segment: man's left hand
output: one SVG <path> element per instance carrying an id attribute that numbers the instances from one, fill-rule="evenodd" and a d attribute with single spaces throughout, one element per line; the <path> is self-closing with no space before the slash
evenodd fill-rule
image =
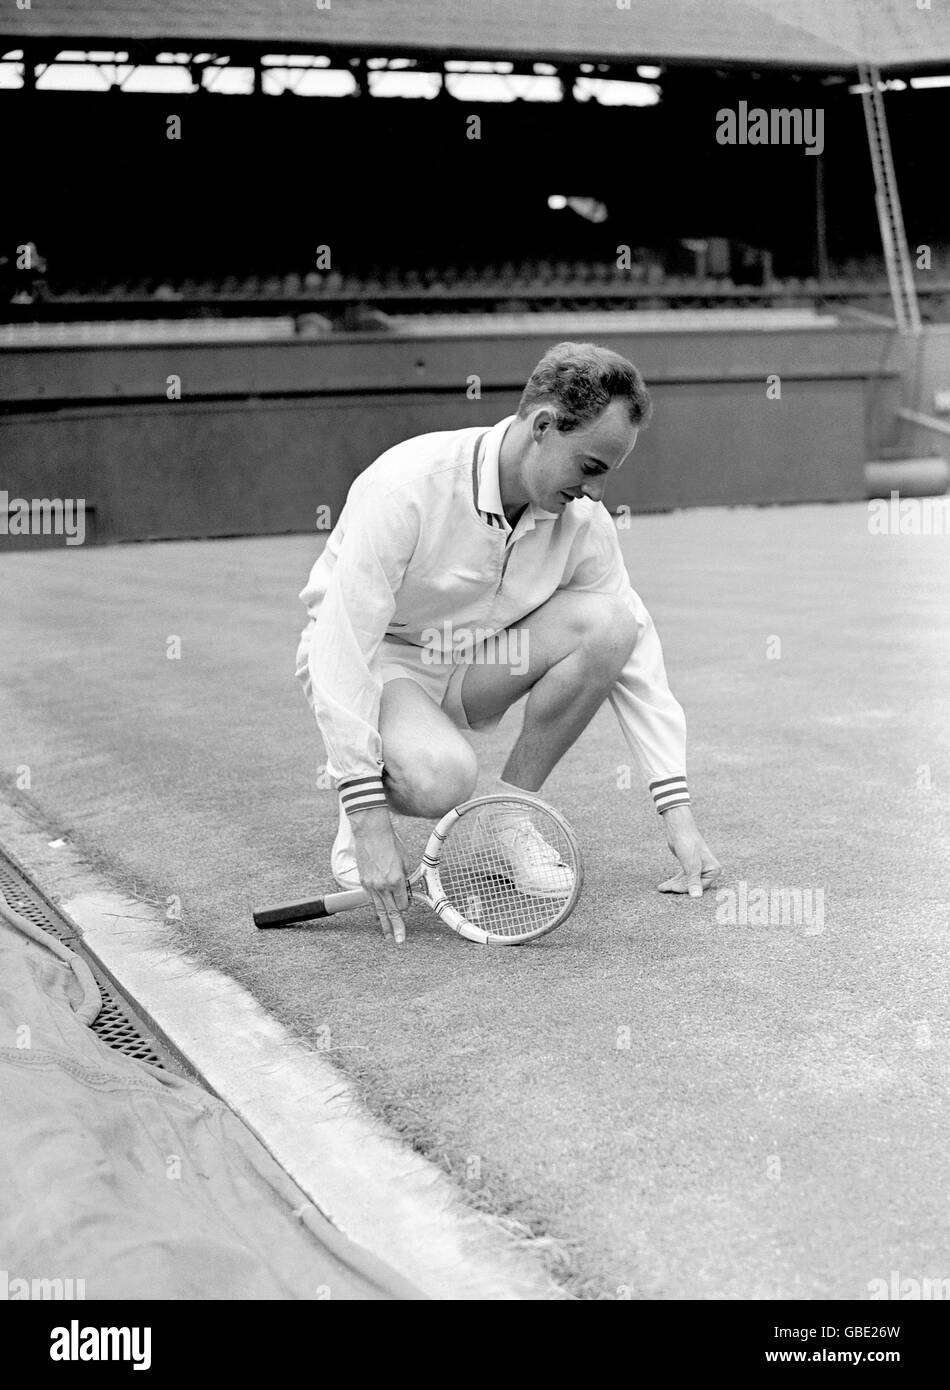
<path id="1" fill-rule="evenodd" d="M 687 893 L 692 897 L 701 897 L 704 890 L 714 885 L 722 874 L 722 867 L 706 844 L 697 827 L 690 806 L 684 805 L 670 809 L 662 815 L 670 850 L 680 863 L 681 871 L 657 886 L 660 892 Z"/>

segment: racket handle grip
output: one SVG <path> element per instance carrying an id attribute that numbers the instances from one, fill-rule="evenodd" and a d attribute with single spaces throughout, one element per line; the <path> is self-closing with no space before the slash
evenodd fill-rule
<path id="1" fill-rule="evenodd" d="M 369 895 L 363 888 L 329 894 L 320 898 L 293 903 L 262 908 L 253 913 L 253 919 L 257 928 L 270 928 L 290 926 L 302 922 L 322 918 L 363 905 L 370 901 Z"/>

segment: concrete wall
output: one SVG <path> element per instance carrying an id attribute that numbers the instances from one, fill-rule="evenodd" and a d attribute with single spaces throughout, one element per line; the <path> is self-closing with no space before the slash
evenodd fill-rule
<path id="1" fill-rule="evenodd" d="M 950 324 L 928 325 L 919 336 L 905 340 L 902 355 L 902 406 L 937 419 L 950 427 Z M 900 420 L 895 427 L 894 446 L 909 457 L 941 456 L 950 464 L 950 435 Z"/>
<path id="2" fill-rule="evenodd" d="M 88 539 L 100 541 L 312 530 L 317 507 L 328 506 L 335 519 L 353 477 L 388 445 L 419 432 L 492 422 L 515 408 L 523 381 L 553 337 L 550 329 L 400 337 L 366 334 L 262 343 L 220 343 L 0 349 L 0 487 L 12 497 L 83 497 L 91 511 Z M 884 328 L 789 328 L 598 333 L 595 337 L 638 363 L 655 397 L 656 414 L 629 465 L 613 480 L 607 502 L 639 511 L 696 505 L 862 499 L 865 468 L 879 423 L 889 418 L 899 385 L 892 334 Z M 781 377 L 781 400 L 766 399 L 766 377 Z M 166 400 L 166 380 L 181 377 L 182 400 Z M 474 377 L 480 382 L 481 399 L 469 399 L 467 388 Z M 26 543 L 0 534 L 0 547 Z"/>

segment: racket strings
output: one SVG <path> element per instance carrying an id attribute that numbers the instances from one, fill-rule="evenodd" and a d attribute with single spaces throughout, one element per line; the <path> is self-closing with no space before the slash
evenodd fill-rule
<path id="1" fill-rule="evenodd" d="M 578 866 L 574 846 L 557 820 L 542 807 L 499 801 L 463 814 L 446 837 L 438 867 L 446 900 L 471 923 L 496 937 L 521 937 L 542 931 L 559 919 L 574 897 Z"/>

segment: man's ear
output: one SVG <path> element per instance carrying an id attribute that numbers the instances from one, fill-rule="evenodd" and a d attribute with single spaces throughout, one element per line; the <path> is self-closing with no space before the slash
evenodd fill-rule
<path id="1" fill-rule="evenodd" d="M 547 406 L 542 406 L 534 413 L 531 424 L 531 436 L 535 443 L 540 443 L 544 437 L 556 424 L 556 415 L 553 409 Z"/>

